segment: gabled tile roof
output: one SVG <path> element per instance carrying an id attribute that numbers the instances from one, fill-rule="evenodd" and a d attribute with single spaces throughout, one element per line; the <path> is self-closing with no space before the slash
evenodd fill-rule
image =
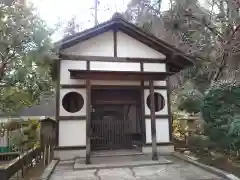
<path id="1" fill-rule="evenodd" d="M 67 48 L 86 40 L 101 34 L 110 30 L 118 31 L 119 30 L 125 33 L 135 39 L 162 53 L 167 56 L 167 60 L 169 61 L 169 65 L 178 70 L 184 69 L 185 67 L 193 65 L 193 60 L 184 53 L 178 49 L 164 41 L 151 34 L 147 33 L 140 28 L 124 19 L 121 14 L 117 13 L 113 15 L 112 19 L 103 23 L 99 24 L 99 25 L 94 27 L 78 33 L 69 37 L 67 37 L 56 43 L 56 46 L 59 47 L 60 51 Z"/>

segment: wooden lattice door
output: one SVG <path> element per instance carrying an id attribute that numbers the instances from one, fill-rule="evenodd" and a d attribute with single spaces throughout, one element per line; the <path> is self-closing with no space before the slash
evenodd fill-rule
<path id="1" fill-rule="evenodd" d="M 93 107 L 94 111 L 92 114 L 91 126 L 92 130 L 91 137 L 91 146 L 93 150 L 114 149 L 131 148 L 131 134 L 130 132 L 131 126 L 130 122 L 124 119 L 124 105 L 96 105 L 94 106 Z"/>

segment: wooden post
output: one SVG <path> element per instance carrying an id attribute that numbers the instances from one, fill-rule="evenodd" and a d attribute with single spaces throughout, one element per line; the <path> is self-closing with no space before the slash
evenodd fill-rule
<path id="1" fill-rule="evenodd" d="M 54 150 L 53 145 L 54 144 L 50 145 L 50 159 L 52 162 L 54 155 L 53 152 L 54 154 L 53 148 Z"/>
<path id="2" fill-rule="evenodd" d="M 153 80 L 151 80 L 149 81 L 150 91 L 150 103 L 151 119 L 151 129 L 152 145 L 152 160 L 158 160 L 157 150 L 156 133 L 156 123 L 155 110 L 154 93 Z"/>
<path id="3" fill-rule="evenodd" d="M 143 135 L 142 138 L 142 143 L 145 144 L 146 142 L 146 132 L 145 117 L 145 107 L 144 92 L 144 81 L 141 81 L 141 127 Z M 141 69 L 143 72 L 143 65 L 141 65 Z M 142 62 L 141 64 L 143 64 Z"/>
<path id="4" fill-rule="evenodd" d="M 43 159 L 44 167 L 45 169 L 46 165 L 46 145 L 44 145 Z"/>
<path id="5" fill-rule="evenodd" d="M 86 164 L 90 164 L 90 160 L 91 146 L 90 136 L 91 132 L 91 89 L 90 80 L 87 80 L 86 83 L 86 117 L 87 115 L 86 124 Z"/>
<path id="6" fill-rule="evenodd" d="M 171 111 L 171 107 L 170 92 L 171 94 L 170 89 L 170 81 L 168 76 L 167 81 L 167 97 L 168 111 L 168 115 L 169 119 L 168 117 L 169 125 L 169 138 L 171 143 L 172 141 L 172 122 L 173 124 L 172 120 L 173 120 Z M 169 67 L 169 65 L 166 65 L 167 72 L 170 72 Z"/>
<path id="7" fill-rule="evenodd" d="M 51 160 L 50 155 L 51 157 L 51 147 L 52 146 L 48 145 L 48 166 L 50 164 Z"/>
<path id="8" fill-rule="evenodd" d="M 19 180 L 19 171 L 17 171 L 17 180 Z M 7 175 L 6 175 L 5 179 L 6 177 L 6 180 L 8 180 Z"/>

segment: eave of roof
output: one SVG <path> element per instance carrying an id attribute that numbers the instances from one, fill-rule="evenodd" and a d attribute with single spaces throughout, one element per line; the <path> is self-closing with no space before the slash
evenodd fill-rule
<path id="1" fill-rule="evenodd" d="M 151 34 L 144 31 L 139 27 L 123 19 L 121 15 L 117 14 L 112 16 L 114 17 L 110 20 L 100 24 L 99 25 L 81 32 L 69 37 L 67 37 L 56 43 L 56 44 L 59 48 L 61 50 L 68 48 L 82 41 L 84 41 L 112 29 L 116 30 L 120 30 L 139 41 L 160 52 L 166 55 L 168 60 L 171 65 L 171 63 L 173 64 L 179 68 L 179 70 L 183 69 L 194 64 L 193 60 L 189 57 L 185 55 L 182 51 L 162 40 Z"/>

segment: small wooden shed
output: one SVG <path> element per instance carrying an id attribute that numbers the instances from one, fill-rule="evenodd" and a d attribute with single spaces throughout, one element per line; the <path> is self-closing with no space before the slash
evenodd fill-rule
<path id="1" fill-rule="evenodd" d="M 96 151 L 107 150 L 134 149 L 136 141 L 138 141 L 138 149 L 145 153 L 149 153 L 153 152 L 153 159 L 157 159 L 157 153 L 170 153 L 174 150 L 172 142 L 172 125 L 168 86 L 168 77 L 193 64 L 191 59 L 186 56 L 179 50 L 158 38 L 143 31 L 138 27 L 124 20 L 122 16 L 116 13 L 112 19 L 97 26 L 61 40 L 57 44 L 59 48 L 59 56 L 57 60 L 58 66 L 58 78 L 56 104 L 56 118 L 58 122 L 57 131 L 57 147 L 54 155 L 59 158 L 66 157 L 84 156 L 89 164 L 91 155 Z"/>

